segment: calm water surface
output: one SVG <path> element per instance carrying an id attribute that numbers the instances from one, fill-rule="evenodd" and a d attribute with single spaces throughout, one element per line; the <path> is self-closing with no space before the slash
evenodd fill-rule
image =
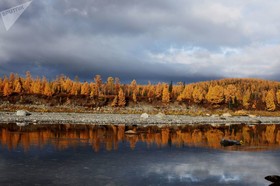
<path id="1" fill-rule="evenodd" d="M 105 185 L 215 185 L 267 185 L 271 184 L 263 178 L 271 174 L 280 174 L 280 125 L 258 125 L 250 126 L 246 125 L 218 126 L 204 125 L 194 126 L 186 125 L 173 127 L 161 126 L 151 126 L 143 127 L 119 125 L 96 126 L 84 125 L 32 125 L 21 127 L 14 124 L 1 124 L 0 129 L 0 185 Z M 246 143 L 242 146 L 222 147 L 219 142 L 222 138 L 242 140 Z M 138 133 L 134 135 L 125 135 L 126 130 L 133 130 Z"/>

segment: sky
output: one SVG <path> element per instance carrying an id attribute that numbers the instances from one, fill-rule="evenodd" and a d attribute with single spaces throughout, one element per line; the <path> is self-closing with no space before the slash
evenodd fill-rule
<path id="1" fill-rule="evenodd" d="M 261 78 L 275 80 L 280 80 L 280 20 L 280 1 L 274 0 L 267 1 L 257 0 L 246 1 L 242 0 L 178 0 L 174 1 L 168 0 L 55 0 L 34 0 L 10 29 L 6 31 L 2 20 L 0 20 L 0 76 L 13 72 L 24 75 L 27 70 L 35 76 L 45 76 L 51 79 L 62 73 L 74 79 L 76 75 L 82 80 L 91 80 L 96 74 L 100 74 L 105 81 L 108 76 L 119 77 L 123 83 L 135 79 L 139 82 L 176 81 L 192 82 L 232 77 L 237 78 Z M 0 11 L 10 8 L 29 1 L 30 0 L 0 0 Z"/>

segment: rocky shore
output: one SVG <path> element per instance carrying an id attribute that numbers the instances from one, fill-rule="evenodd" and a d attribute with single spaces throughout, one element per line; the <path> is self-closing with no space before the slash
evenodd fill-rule
<path id="1" fill-rule="evenodd" d="M 149 115 L 145 113 L 141 115 L 139 114 L 100 114 L 78 113 L 52 113 L 38 112 L 26 113 L 26 114 L 18 112 L 0 112 L 0 123 L 17 123 L 28 124 L 32 123 L 37 124 L 96 124 L 100 125 L 113 124 L 140 125 L 146 125 L 169 124 L 239 124 L 243 123 L 248 124 L 280 124 L 280 117 L 271 117 L 249 116 L 230 116 L 226 115 L 222 116 L 217 115 L 207 116 L 198 116 L 176 115 L 166 115 L 161 113 L 154 115 Z"/>

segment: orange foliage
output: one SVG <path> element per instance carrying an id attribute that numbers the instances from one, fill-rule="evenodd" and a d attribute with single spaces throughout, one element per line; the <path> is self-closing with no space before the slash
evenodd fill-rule
<path id="1" fill-rule="evenodd" d="M 243 109 L 268 110 L 273 111 L 280 108 L 280 82 L 256 79 L 226 79 L 194 83 L 185 85 L 181 81 L 169 87 L 167 83 L 161 82 L 154 84 L 138 85 L 136 80 L 132 80 L 130 84 L 121 84 L 119 78 L 108 77 L 106 82 L 102 84 L 102 79 L 100 75 L 96 75 L 93 82 L 80 82 L 77 77 L 75 81 L 63 75 L 58 76 L 54 81 L 48 81 L 45 77 L 33 79 L 30 72 L 26 72 L 26 77 L 20 77 L 16 74 L 11 73 L 9 77 L 0 78 L 0 96 L 10 97 L 14 94 L 26 95 L 29 94 L 51 96 L 58 96 L 62 95 L 69 96 L 78 96 L 82 95 L 94 100 L 94 103 L 103 102 L 103 105 L 112 103 L 114 97 L 118 96 L 118 102 L 116 106 L 121 106 L 129 105 L 129 101 L 133 101 L 134 103 L 147 102 L 155 104 L 164 104 L 177 102 L 188 104 L 197 104 L 214 107 L 219 106 L 229 107 L 231 109 Z M 121 95 L 118 94 L 122 91 Z"/>

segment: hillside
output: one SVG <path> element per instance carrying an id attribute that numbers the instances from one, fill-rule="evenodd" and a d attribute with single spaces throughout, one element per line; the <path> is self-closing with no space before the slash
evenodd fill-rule
<path id="1" fill-rule="evenodd" d="M 156 84 L 149 83 L 145 85 L 138 85 L 135 79 L 129 84 L 122 84 L 119 78 L 108 77 L 106 81 L 102 81 L 101 75 L 96 75 L 91 82 L 80 82 L 77 77 L 74 81 L 63 75 L 59 76 L 51 82 L 44 77 L 39 77 L 33 78 L 31 74 L 27 72 L 25 77 L 21 77 L 16 74 L 11 73 L 9 77 L 0 78 L 0 101 L 2 109 L 8 107 L 29 105 L 37 105 L 53 107 L 58 106 L 70 109 L 77 107 L 85 108 L 88 110 L 105 107 L 118 108 L 140 107 L 143 105 L 148 105 L 157 108 L 168 108 L 173 105 L 182 108 L 188 108 L 192 106 L 197 106 L 212 110 L 215 109 L 228 109 L 233 111 L 242 109 L 246 110 L 267 111 L 277 111 L 280 107 L 280 82 L 257 79 L 247 79 L 233 78 L 187 84 L 180 82 L 175 84 L 171 83 L 160 82 Z"/>

